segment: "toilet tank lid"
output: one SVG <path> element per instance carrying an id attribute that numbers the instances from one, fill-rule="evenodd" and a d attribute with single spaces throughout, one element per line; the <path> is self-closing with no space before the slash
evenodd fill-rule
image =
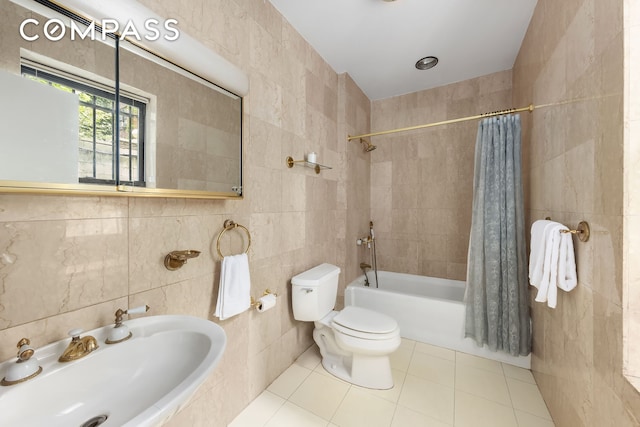
<path id="1" fill-rule="evenodd" d="M 298 274 L 291 279 L 292 285 L 313 286 L 318 286 L 320 281 L 328 279 L 338 275 L 340 272 L 340 268 L 334 265 L 326 263 L 324 263 Z"/>

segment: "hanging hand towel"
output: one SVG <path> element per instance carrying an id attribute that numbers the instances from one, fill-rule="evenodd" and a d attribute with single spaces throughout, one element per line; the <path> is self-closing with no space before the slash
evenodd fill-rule
<path id="1" fill-rule="evenodd" d="M 555 279 L 557 268 L 558 250 L 554 255 L 553 246 L 559 242 L 554 239 L 556 235 L 552 232 L 561 224 L 550 221 L 547 221 L 542 234 L 541 262 L 538 262 L 539 268 L 535 270 L 531 284 L 539 290 L 538 291 L 534 301 L 541 302 L 548 302 L 549 306 L 554 305 L 556 292 Z"/>
<path id="2" fill-rule="evenodd" d="M 218 297 L 214 316 L 224 320 L 241 313 L 247 310 L 250 306 L 250 278 L 248 261 L 248 257 L 245 253 L 239 255 L 225 256 L 222 261 L 219 289 Z"/>
<path id="3" fill-rule="evenodd" d="M 543 273 L 545 249 L 545 228 L 549 225 L 554 223 L 552 221 L 544 220 L 539 220 L 534 222 L 531 228 L 531 238 L 530 242 L 531 250 L 529 260 L 529 276 L 530 282 L 533 286 L 538 287 L 541 281 Z"/>
<path id="4" fill-rule="evenodd" d="M 559 258 L 557 286 L 561 289 L 568 292 L 575 288 L 577 284 L 577 276 L 575 258 L 572 235 L 569 233 L 560 233 L 561 235 Z"/>
<path id="5" fill-rule="evenodd" d="M 534 301 L 541 302 L 547 302 L 548 307 L 555 308 L 557 304 L 557 287 L 567 291 L 573 290 L 577 283 L 576 267 L 571 234 L 560 232 L 569 228 L 557 222 L 547 221 L 537 221 L 532 228 L 530 267 L 530 283 L 539 290 Z M 544 226 L 544 231 L 540 233 L 541 226 Z M 536 237 L 536 243 L 534 246 L 534 233 Z"/>

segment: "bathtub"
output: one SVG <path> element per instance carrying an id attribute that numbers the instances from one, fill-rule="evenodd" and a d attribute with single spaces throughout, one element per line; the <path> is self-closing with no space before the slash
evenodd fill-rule
<path id="1" fill-rule="evenodd" d="M 370 309 L 383 313 L 395 318 L 399 325 L 401 337 L 494 360 L 529 369 L 531 361 L 530 355 L 525 357 L 515 357 L 503 352 L 492 352 L 486 347 L 478 347 L 471 338 L 464 338 L 464 327 L 465 307 L 463 301 L 466 282 L 453 280 L 382 271 L 378 271 L 379 288 L 375 288 L 375 273 L 369 272 L 370 287 L 364 287 L 365 276 L 361 276 L 348 285 L 345 291 L 345 305 L 353 305 Z"/>

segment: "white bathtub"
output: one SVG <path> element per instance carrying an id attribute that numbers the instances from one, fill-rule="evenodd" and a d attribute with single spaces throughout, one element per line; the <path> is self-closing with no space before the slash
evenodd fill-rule
<path id="1" fill-rule="evenodd" d="M 531 361 L 530 356 L 522 357 L 515 357 L 503 352 L 493 352 L 485 347 L 478 347 L 471 338 L 464 338 L 464 325 L 465 309 L 463 301 L 465 286 L 465 282 L 438 278 L 382 271 L 378 271 L 379 288 L 375 288 L 375 276 L 373 272 L 368 272 L 371 287 L 364 287 L 365 276 L 361 276 L 348 285 L 345 291 L 345 305 L 353 305 L 371 309 L 388 315 L 396 319 L 400 327 L 401 337 L 491 359 L 529 369 Z"/>

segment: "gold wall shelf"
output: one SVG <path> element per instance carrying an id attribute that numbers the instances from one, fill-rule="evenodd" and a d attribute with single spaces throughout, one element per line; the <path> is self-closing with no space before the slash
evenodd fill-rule
<path id="1" fill-rule="evenodd" d="M 323 165 L 317 163 L 309 162 L 305 160 L 295 160 L 290 156 L 289 155 L 286 159 L 286 163 L 288 167 L 288 168 L 292 168 L 295 164 L 299 164 L 302 166 L 313 169 L 315 170 L 316 174 L 319 174 L 322 169 L 332 169 L 331 167 Z"/>

